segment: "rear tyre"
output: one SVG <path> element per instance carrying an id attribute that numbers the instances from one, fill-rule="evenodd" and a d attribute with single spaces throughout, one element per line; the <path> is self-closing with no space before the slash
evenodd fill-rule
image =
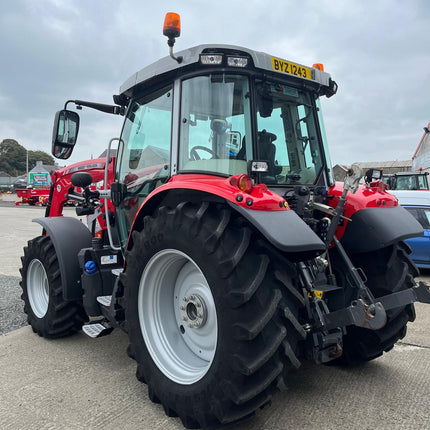
<path id="1" fill-rule="evenodd" d="M 35 333 L 46 338 L 56 338 L 70 335 L 80 330 L 83 324 L 88 320 L 82 305 L 76 302 L 68 302 L 63 299 L 60 270 L 54 247 L 49 236 L 40 236 L 28 242 L 28 246 L 24 248 L 24 254 L 22 258 L 21 281 L 22 293 L 21 297 L 24 302 L 24 311 L 27 315 L 27 320 Z"/>
<path id="2" fill-rule="evenodd" d="M 362 268 L 367 278 L 367 285 L 376 298 L 412 287 L 415 283 L 413 278 L 418 275 L 418 271 L 409 257 L 410 249 L 404 242 L 399 242 L 394 245 L 372 252 L 352 256 L 353 263 L 357 267 Z M 374 331 L 353 326 L 347 328 L 347 334 L 344 338 L 343 355 L 336 363 L 355 365 L 374 359 L 391 350 L 396 342 L 406 336 L 407 322 L 415 320 L 415 312 L 413 304 L 387 311 L 387 324 L 379 330 Z"/>
<path id="3" fill-rule="evenodd" d="M 300 335 L 294 327 L 301 302 L 299 293 L 289 294 L 293 289 L 289 269 L 275 269 L 276 257 L 264 249 L 264 241 L 251 239 L 253 232 L 241 219 L 236 219 L 228 208 L 203 203 L 199 205 L 182 203 L 174 209 L 160 208 L 154 217 L 145 217 L 143 230 L 132 234 L 132 247 L 126 257 L 127 265 L 121 279 L 125 289 L 127 323 L 130 342 L 129 352 L 137 362 L 137 378 L 147 384 L 150 400 L 162 404 L 167 416 L 179 416 L 186 428 L 212 427 L 237 421 L 251 415 L 258 409 L 268 404 L 277 385 L 282 380 L 285 367 L 301 365 L 295 353 Z M 283 315 L 288 315 L 288 321 L 283 321 Z"/>

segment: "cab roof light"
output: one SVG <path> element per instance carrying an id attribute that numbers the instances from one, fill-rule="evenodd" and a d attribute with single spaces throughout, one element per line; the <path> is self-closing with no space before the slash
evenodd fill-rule
<path id="1" fill-rule="evenodd" d="M 242 57 L 233 57 L 229 56 L 228 58 L 227 56 L 227 62 L 228 66 L 234 67 L 238 67 L 242 68 L 247 67 L 248 63 L 248 58 Z"/>
<path id="2" fill-rule="evenodd" d="M 321 71 L 324 71 L 324 65 L 321 63 L 314 63 L 312 67 Z"/>
<path id="3" fill-rule="evenodd" d="M 202 65 L 218 65 L 222 64 L 223 60 L 223 55 L 219 54 L 203 54 L 201 55 L 200 56 L 200 61 Z"/>

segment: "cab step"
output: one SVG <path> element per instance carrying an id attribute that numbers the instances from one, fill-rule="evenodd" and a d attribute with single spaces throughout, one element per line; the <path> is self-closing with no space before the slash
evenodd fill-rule
<path id="1" fill-rule="evenodd" d="M 107 308 L 109 308 L 111 304 L 112 297 L 111 295 L 107 295 L 105 296 L 98 296 L 97 298 L 97 302 L 103 306 L 104 306 Z"/>
<path id="2" fill-rule="evenodd" d="M 104 336 L 109 334 L 113 331 L 114 327 L 106 320 L 100 320 L 102 321 L 97 321 L 91 322 L 82 326 L 82 331 L 88 336 L 92 338 L 96 338 Z"/>

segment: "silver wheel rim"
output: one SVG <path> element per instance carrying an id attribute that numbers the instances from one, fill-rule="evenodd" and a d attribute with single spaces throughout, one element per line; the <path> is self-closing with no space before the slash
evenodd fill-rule
<path id="1" fill-rule="evenodd" d="M 153 360 L 161 372 L 174 382 L 187 385 L 197 382 L 206 374 L 210 367 L 215 354 L 217 343 L 217 316 L 214 300 L 209 286 L 205 277 L 195 262 L 185 254 L 177 250 L 167 249 L 157 253 L 150 259 L 143 272 L 139 286 L 138 301 L 138 312 L 141 331 L 148 350 Z"/>
<path id="2" fill-rule="evenodd" d="M 49 284 L 45 269 L 40 260 L 34 259 L 29 264 L 27 272 L 27 291 L 30 304 L 33 312 L 38 318 L 42 318 L 46 313 L 48 309 L 49 297 Z"/>

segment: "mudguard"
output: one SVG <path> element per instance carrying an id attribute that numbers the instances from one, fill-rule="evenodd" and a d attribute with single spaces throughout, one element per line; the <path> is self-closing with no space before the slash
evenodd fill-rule
<path id="1" fill-rule="evenodd" d="M 78 260 L 78 254 L 80 250 L 91 246 L 92 236 L 90 232 L 86 226 L 76 218 L 66 217 L 49 217 L 33 219 L 33 221 L 39 223 L 48 233 L 51 239 L 55 249 L 60 268 L 64 299 L 70 301 L 81 299 L 83 293 L 81 285 L 81 272 Z"/>
<path id="2" fill-rule="evenodd" d="M 311 258 L 324 252 L 326 248 L 323 242 L 293 210 L 281 211 L 266 211 L 250 210 L 228 202 L 231 207 L 249 221 L 257 230 L 261 232 L 272 245 L 289 255 L 292 260 L 302 260 L 307 258 Z"/>
<path id="3" fill-rule="evenodd" d="M 373 251 L 390 245 L 394 243 L 408 238 L 422 236 L 423 234 L 423 228 L 413 216 L 402 207 L 398 206 L 397 207 L 377 208 L 368 208 L 360 210 L 353 214 L 350 221 L 341 240 L 342 245 L 348 253 L 360 253 Z"/>

